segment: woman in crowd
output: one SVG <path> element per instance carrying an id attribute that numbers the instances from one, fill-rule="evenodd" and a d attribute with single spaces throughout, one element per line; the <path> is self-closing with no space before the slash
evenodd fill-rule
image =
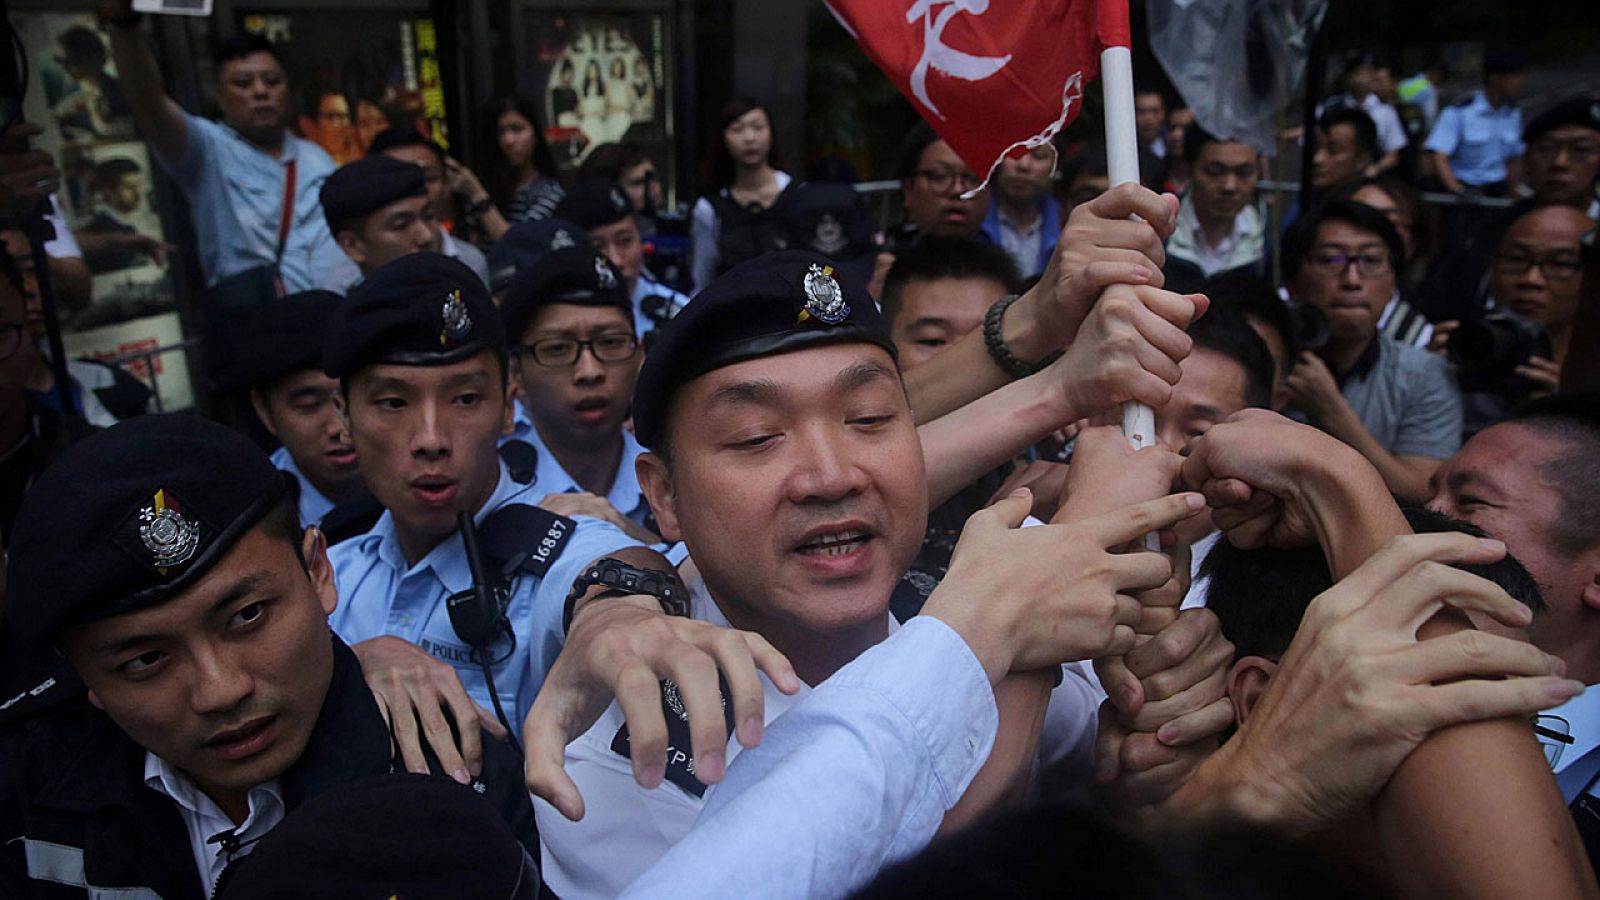
<path id="1" fill-rule="evenodd" d="M 776 226 L 766 215 L 793 179 L 776 165 L 769 112 L 760 101 L 741 96 L 726 103 L 718 117 L 703 168 L 702 182 L 709 190 L 695 203 L 692 225 L 692 283 L 696 292 L 729 267 L 779 246 L 769 244 L 767 236 Z"/>
<path id="2" fill-rule="evenodd" d="M 482 118 L 485 134 L 484 146 L 489 148 L 488 185 L 494 203 L 486 209 L 472 211 L 479 214 L 488 241 L 497 241 L 510 225 L 524 220 L 548 218 L 564 196 L 564 190 L 554 176 L 555 166 L 532 102 L 520 96 L 504 96 L 490 101 Z"/>

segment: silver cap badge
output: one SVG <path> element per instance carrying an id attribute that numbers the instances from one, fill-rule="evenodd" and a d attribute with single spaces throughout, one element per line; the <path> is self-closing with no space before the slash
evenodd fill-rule
<path id="1" fill-rule="evenodd" d="M 199 525 L 183 516 L 171 502 L 163 488 L 156 492 L 149 505 L 141 511 L 139 533 L 143 544 L 154 556 L 154 564 L 161 569 L 179 566 L 191 560 L 198 548 L 200 533 Z"/>
<path id="2" fill-rule="evenodd" d="M 840 285 L 834 277 L 832 267 L 811 264 L 804 278 L 804 289 L 807 300 L 804 308 L 797 317 L 797 322 L 803 322 L 812 317 L 830 325 L 841 323 L 850 313 L 850 308 L 844 299 Z"/>
<path id="3" fill-rule="evenodd" d="M 452 291 L 445 301 L 441 310 L 443 330 L 440 336 L 440 345 L 463 339 L 470 331 L 473 324 L 466 305 L 462 299 L 460 289 Z"/>
<path id="4" fill-rule="evenodd" d="M 609 290 L 617 287 L 617 281 L 610 267 L 603 258 L 596 256 L 594 262 L 595 273 L 600 288 Z"/>

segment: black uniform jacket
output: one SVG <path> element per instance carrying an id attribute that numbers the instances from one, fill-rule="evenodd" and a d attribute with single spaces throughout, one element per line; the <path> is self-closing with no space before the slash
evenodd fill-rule
<path id="1" fill-rule="evenodd" d="M 144 749 L 127 737 L 105 714 L 83 701 L 0 734 L 0 898 L 103 898 L 107 900 L 199 900 L 205 895 L 178 806 L 143 783 Z M 330 689 L 303 756 L 281 779 L 287 812 L 331 787 L 367 776 L 405 770 L 391 751 L 391 737 L 352 650 L 334 637 L 335 662 Z M 484 734 L 484 773 L 473 786 L 498 810 L 537 860 L 538 840 L 519 755 L 504 743 Z M 431 754 L 429 760 L 434 774 L 443 774 Z"/>

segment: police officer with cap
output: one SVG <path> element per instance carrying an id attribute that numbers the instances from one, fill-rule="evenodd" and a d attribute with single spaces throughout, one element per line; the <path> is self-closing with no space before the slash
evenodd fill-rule
<path id="1" fill-rule="evenodd" d="M 574 222 L 586 230 L 595 249 L 607 258 L 623 276 L 624 286 L 633 304 L 637 333 L 648 347 L 650 333 L 686 306 L 690 299 L 655 280 L 644 263 L 645 249 L 633 207 L 620 185 L 610 179 L 590 178 L 579 182 L 566 196 L 556 211 L 557 217 Z"/>
<path id="2" fill-rule="evenodd" d="M 299 486 L 298 503 L 302 527 L 317 526 L 338 502 L 362 493 L 357 457 L 344 422 L 338 382 L 323 373 L 321 362 L 329 317 L 341 299 L 337 294 L 318 290 L 291 295 L 258 310 L 249 327 L 253 339 L 242 347 L 239 370 L 258 420 L 282 445 L 270 455 L 273 466 L 294 476 Z"/>
<path id="3" fill-rule="evenodd" d="M 24 647 L 58 650 L 87 684 L 89 702 L 31 722 L 0 739 L 0 896 L 57 897 L 66 892 L 197 899 L 211 895 L 226 868 L 302 803 L 337 784 L 394 770 L 389 730 L 353 653 L 328 630 L 327 616 L 339 603 L 320 531 L 301 528 L 287 476 L 272 467 L 251 442 L 223 426 L 190 416 L 152 415 L 119 424 L 76 445 L 39 479 L 24 503 L 12 549 L 8 617 Z M 478 775 L 463 779 L 489 800 L 525 843 L 535 842 L 517 755 L 491 740 Z M 422 766 L 437 773 L 461 768 L 428 756 Z"/>
<path id="4" fill-rule="evenodd" d="M 564 605 L 576 582 L 602 557 L 636 568 L 668 568 L 666 561 L 605 521 L 554 515 L 534 505 L 543 492 L 514 479 L 497 454 L 497 440 L 512 425 L 511 385 L 502 321 L 480 281 L 461 263 L 431 252 L 404 256 L 374 273 L 346 298 L 331 321 L 322 364 L 340 382 L 365 484 L 386 510 L 369 533 L 336 546 L 330 554 L 344 602 L 332 617 L 333 629 L 351 643 L 388 704 L 408 767 L 419 765 L 422 738 L 442 754 L 454 742 L 443 709 L 459 728 L 497 719 L 507 733 L 518 728 L 562 642 Z M 472 525 L 464 535 L 459 524 L 465 517 Z"/>
<path id="5" fill-rule="evenodd" d="M 428 196 L 424 172 L 418 165 L 380 154 L 349 162 L 331 174 L 321 188 L 321 204 L 331 232 L 350 264 L 333 268 L 324 278 L 322 287 L 341 294 L 384 265 L 406 254 L 438 251 L 438 224 L 432 202 Z"/>
<path id="6" fill-rule="evenodd" d="M 1524 133 L 1527 178 L 1537 203 L 1575 206 L 1592 219 L 1600 218 L 1600 202 L 1595 193 L 1600 176 L 1600 93 L 1569 98 L 1558 103 L 1529 122 Z"/>
<path id="7" fill-rule="evenodd" d="M 502 309 L 513 354 L 512 368 L 530 417 L 528 429 L 519 437 L 538 455 L 534 486 L 544 494 L 539 506 L 567 516 L 586 515 L 612 522 L 640 542 L 658 544 L 648 505 L 638 485 L 634 462 L 643 449 L 625 428 L 642 355 L 634 328 L 633 308 L 618 272 L 603 256 L 586 246 L 561 249 L 547 255 L 515 281 Z"/>

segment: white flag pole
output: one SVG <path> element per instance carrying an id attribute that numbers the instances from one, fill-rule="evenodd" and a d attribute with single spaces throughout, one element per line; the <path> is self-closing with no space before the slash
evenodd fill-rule
<path id="1" fill-rule="evenodd" d="M 1103 92 L 1108 179 L 1112 186 L 1140 181 L 1135 115 L 1131 53 L 1128 47 L 1111 46 L 1101 52 L 1101 81 Z M 1155 443 L 1154 412 L 1148 405 L 1134 401 L 1123 403 L 1123 429 L 1125 436 L 1136 450 L 1151 446 Z M 1146 547 L 1159 550 L 1159 537 L 1153 533 L 1145 537 Z"/>

